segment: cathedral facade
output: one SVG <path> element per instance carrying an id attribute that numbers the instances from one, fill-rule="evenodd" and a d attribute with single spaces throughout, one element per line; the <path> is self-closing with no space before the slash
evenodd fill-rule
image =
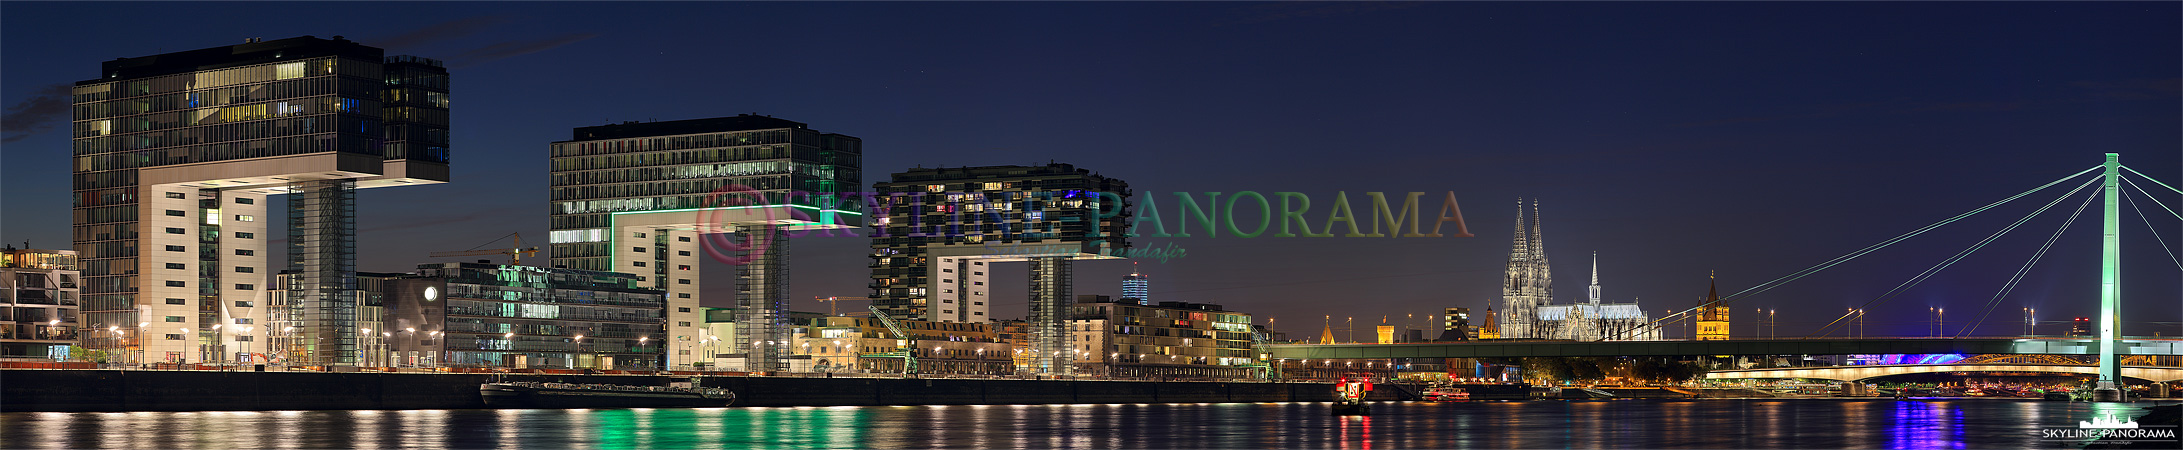
<path id="1" fill-rule="evenodd" d="M 1516 231 L 1503 285 L 1503 308 L 1498 322 L 1501 338 L 1520 339 L 1551 339 L 1589 341 L 1612 340 L 1657 340 L 1662 338 L 1660 326 L 1652 323 L 1638 303 L 1603 303 L 1595 253 L 1592 278 L 1587 301 L 1560 305 L 1552 302 L 1551 270 L 1543 244 L 1543 237 L 1536 199 L 1527 221 L 1519 198 Z"/>

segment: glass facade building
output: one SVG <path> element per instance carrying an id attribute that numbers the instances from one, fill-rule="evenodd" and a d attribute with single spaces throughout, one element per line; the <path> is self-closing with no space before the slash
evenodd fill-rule
<path id="1" fill-rule="evenodd" d="M 417 273 L 390 278 L 370 290 L 384 302 L 383 329 L 378 332 L 384 353 L 372 356 L 398 366 L 482 366 L 531 368 L 664 369 L 664 294 L 662 290 L 647 287 L 634 274 L 479 263 L 420 264 Z"/>
<path id="2" fill-rule="evenodd" d="M 1253 318 L 1249 314 L 1224 310 L 1220 305 L 1179 302 L 1162 302 L 1152 305 L 1140 305 L 1133 301 L 1115 302 L 1104 296 L 1086 295 L 1071 307 L 1069 325 L 1072 338 L 1070 353 L 1079 373 L 1125 378 L 1209 378 L 1226 379 L 1255 377 L 1263 367 L 1254 353 Z"/>
<path id="3" fill-rule="evenodd" d="M 357 334 L 353 311 L 339 307 L 353 289 L 353 189 L 446 182 L 447 178 L 446 72 L 437 61 L 413 57 L 387 58 L 382 50 L 345 40 L 305 36 L 102 62 L 99 77 L 72 86 L 74 246 L 82 260 L 85 323 L 99 328 L 134 328 L 144 339 L 88 339 L 87 346 L 112 349 L 136 346 L 146 360 L 183 361 L 224 360 L 257 336 L 214 329 L 223 325 L 258 332 L 273 267 L 282 266 L 299 273 L 290 293 L 312 318 L 302 329 L 324 344 L 311 358 L 327 364 L 355 363 Z M 269 261 L 268 198 L 293 193 L 288 200 L 288 261 Z"/>
<path id="4" fill-rule="evenodd" d="M 842 229 L 862 226 L 860 206 L 852 191 L 861 185 L 861 139 L 817 131 L 800 122 L 749 114 L 729 117 L 659 122 L 632 122 L 574 129 L 572 140 L 552 143 L 550 185 L 551 264 L 558 268 L 632 273 L 644 285 L 666 291 L 668 339 L 680 343 L 710 338 L 699 333 L 706 325 L 701 315 L 701 261 L 708 258 L 735 266 L 737 335 L 721 344 L 725 353 L 744 355 L 750 371 L 785 371 L 789 337 L 786 241 L 791 230 Z M 687 365 L 701 360 L 685 345 L 668 355 L 672 365 Z"/>

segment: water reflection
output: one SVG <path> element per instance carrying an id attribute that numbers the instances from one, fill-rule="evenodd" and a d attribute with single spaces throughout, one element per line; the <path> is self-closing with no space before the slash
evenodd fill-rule
<path id="1" fill-rule="evenodd" d="M 1879 400 L 1626 400 L 1561 402 L 1378 403 L 1371 417 L 1331 417 L 1326 403 L 1156 404 L 552 410 L 282 411 L 262 412 L 0 413 L 0 441 L 21 448 L 521 448 L 1127 448 L 1524 448 L 1661 447 L 1726 448 L 1963 448 L 2051 446 L 2036 440 L 2041 427 L 2074 427 L 2077 421 L 2113 414 L 2128 417 L 2145 405 L 1993 400 L 1905 401 Z"/>

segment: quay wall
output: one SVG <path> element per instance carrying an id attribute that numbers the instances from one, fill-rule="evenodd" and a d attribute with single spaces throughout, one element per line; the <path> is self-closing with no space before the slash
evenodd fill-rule
<path id="1" fill-rule="evenodd" d="M 497 377 L 487 374 L 164 371 L 111 370 L 0 370 L 0 411 L 118 411 L 484 409 L 477 387 Z M 734 406 L 828 406 L 1129 403 L 1195 403 L 1331 401 L 1333 388 L 1327 383 L 1195 382 L 910 378 L 819 378 L 723 376 L 702 378 L 703 385 L 729 388 L 739 396 Z M 672 379 L 658 375 L 513 375 L 500 376 L 501 380 L 638 385 L 666 385 Z"/>

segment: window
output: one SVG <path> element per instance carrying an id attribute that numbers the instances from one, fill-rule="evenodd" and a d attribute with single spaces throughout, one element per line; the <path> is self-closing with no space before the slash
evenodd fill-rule
<path id="1" fill-rule="evenodd" d="M 641 261 L 636 261 L 632 263 L 636 267 L 646 267 L 646 263 Z"/>
<path id="2" fill-rule="evenodd" d="M 186 199 L 187 196 L 183 193 L 173 192 L 164 193 L 165 198 L 176 199 Z"/>
<path id="3" fill-rule="evenodd" d="M 634 237 L 639 238 L 645 238 L 647 234 L 640 232 L 636 232 L 635 234 L 634 232 Z"/>
<path id="4" fill-rule="evenodd" d="M 685 284 L 683 285 L 691 284 L 689 279 L 678 279 L 676 284 Z"/>
<path id="5" fill-rule="evenodd" d="M 981 271 L 976 271 L 972 273 L 975 275 L 983 275 L 985 274 Z"/>
<path id="6" fill-rule="evenodd" d="M 691 294 L 687 293 L 679 293 L 677 294 L 678 298 L 691 298 Z"/>
<path id="7" fill-rule="evenodd" d="M 164 319 L 165 322 L 175 323 L 179 323 L 184 321 L 182 316 L 165 316 Z"/>
<path id="8" fill-rule="evenodd" d="M 187 234 L 187 231 L 183 228 L 179 228 L 169 227 L 164 230 L 169 234 Z"/>
<path id="9" fill-rule="evenodd" d="M 679 251 L 677 252 L 678 256 L 691 256 L 691 252 L 689 251 Z"/>
<path id="10" fill-rule="evenodd" d="M 981 301 L 979 302 L 974 302 L 974 305 L 983 305 L 985 304 Z"/>
<path id="11" fill-rule="evenodd" d="M 234 303 L 235 307 L 239 307 L 243 308 L 254 307 L 254 303 L 251 301 L 235 301 Z M 250 319 L 238 319 L 238 323 L 248 323 L 246 322 L 242 322 Z"/>
<path id="12" fill-rule="evenodd" d="M 234 237 L 241 239 L 254 239 L 255 236 L 254 233 L 248 232 L 236 232 Z"/>
<path id="13" fill-rule="evenodd" d="M 980 266 L 984 265 L 983 262 L 975 262 L 972 264 Z"/>
<path id="14" fill-rule="evenodd" d="M 680 307 L 682 308 L 678 308 L 678 312 L 687 313 L 691 312 L 691 308 L 685 307 Z"/>
<path id="15" fill-rule="evenodd" d="M 236 215 L 235 220 L 239 222 L 255 222 L 254 216 L 250 215 Z"/>
<path id="16" fill-rule="evenodd" d="M 241 325 L 249 325 L 254 323 L 252 318 L 236 318 L 234 323 Z M 237 303 L 242 303 L 241 301 Z"/>
<path id="17" fill-rule="evenodd" d="M 954 271 L 953 269 L 943 268 L 943 272 L 946 273 L 953 273 Z"/>
<path id="18" fill-rule="evenodd" d="M 235 254 L 239 256 L 254 256 L 254 250 L 244 249 L 235 249 Z"/>
<path id="19" fill-rule="evenodd" d="M 187 268 L 186 264 L 182 263 L 166 263 L 165 266 L 168 269 L 186 270 Z"/>
<path id="20" fill-rule="evenodd" d="M 646 248 L 642 247 L 633 247 L 633 252 L 641 253 L 645 253 L 647 251 Z"/>
<path id="21" fill-rule="evenodd" d="M 235 198 L 235 203 L 247 205 L 255 203 L 253 198 L 241 198 L 237 197 L 239 198 Z"/>
<path id="22" fill-rule="evenodd" d="M 187 300 L 179 298 L 168 298 L 164 300 L 166 304 L 175 305 L 185 305 Z"/>
<path id="23" fill-rule="evenodd" d="M 683 321 L 679 322 L 677 322 L 677 326 L 681 326 L 686 327 L 691 326 L 691 322 Z"/>
<path id="24" fill-rule="evenodd" d="M 692 270 L 692 266 L 688 265 L 678 265 L 678 270 Z"/>
<path id="25" fill-rule="evenodd" d="M 181 210 L 165 210 L 165 216 L 186 217 L 186 212 Z"/>
<path id="26" fill-rule="evenodd" d="M 680 236 L 682 237 L 677 237 L 678 241 L 681 242 L 690 242 L 693 240 L 689 237 L 685 236 Z"/>
<path id="27" fill-rule="evenodd" d="M 244 266 L 235 266 L 235 272 L 240 273 L 254 273 L 254 267 Z"/>
<path id="28" fill-rule="evenodd" d="M 236 290 L 255 290 L 254 284 L 236 284 Z"/>
<path id="29" fill-rule="evenodd" d="M 165 339 L 170 340 L 183 340 L 183 334 L 165 334 Z"/>
<path id="30" fill-rule="evenodd" d="M 173 287 L 186 287 L 186 283 L 182 281 L 166 281 L 164 286 Z"/>
<path id="31" fill-rule="evenodd" d="M 166 251 L 175 252 L 186 252 L 187 250 L 185 246 L 177 245 L 167 245 L 165 247 Z"/>

